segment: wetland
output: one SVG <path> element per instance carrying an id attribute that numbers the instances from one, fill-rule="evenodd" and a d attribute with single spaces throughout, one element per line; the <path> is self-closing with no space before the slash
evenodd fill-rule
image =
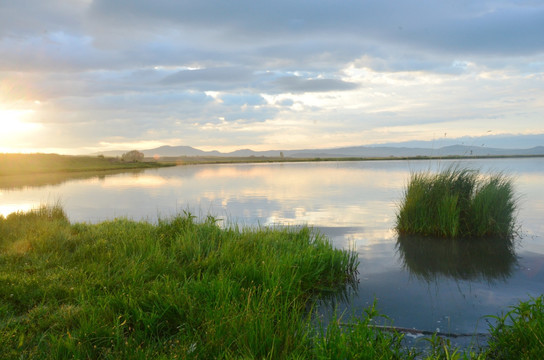
<path id="1" fill-rule="evenodd" d="M 358 263 L 356 285 L 342 299 L 324 300 L 319 305 L 322 314 L 327 314 L 333 308 L 342 313 L 344 318 L 357 317 L 376 302 L 377 310 L 391 319 L 395 326 L 422 330 L 455 333 L 485 333 L 493 319 L 485 316 L 503 313 L 520 300 L 526 301 L 541 294 L 544 283 L 544 225 L 541 221 L 544 214 L 544 195 L 541 190 L 544 179 L 544 158 L 494 159 L 456 160 L 455 163 L 482 171 L 498 171 L 512 176 L 516 193 L 519 197 L 519 208 L 516 215 L 521 235 L 512 243 L 486 240 L 468 243 L 447 241 L 437 242 L 432 239 L 399 237 L 394 229 L 396 213 L 410 174 L 419 171 L 431 171 L 449 166 L 453 161 L 443 160 L 245 164 L 197 165 L 138 170 L 132 172 L 110 173 L 14 187 L 0 185 L 0 213 L 6 216 L 15 211 L 27 211 L 46 203 L 60 203 L 71 223 L 97 224 L 117 218 L 123 218 L 155 224 L 186 211 L 205 221 L 210 214 L 221 229 L 236 224 L 240 226 L 282 228 L 288 226 L 307 226 L 329 238 L 334 248 L 354 252 Z"/>

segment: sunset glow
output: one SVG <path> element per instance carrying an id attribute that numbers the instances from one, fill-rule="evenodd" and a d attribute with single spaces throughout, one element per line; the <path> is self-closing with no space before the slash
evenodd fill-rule
<path id="1" fill-rule="evenodd" d="M 449 139 L 492 137 L 527 135 L 544 137 L 544 40 L 544 3 L 527 1 L 440 2 L 396 0 L 360 2 L 295 2 L 281 0 L 257 4 L 244 0 L 235 3 L 210 0 L 194 2 L 156 3 L 98 0 L 48 4 L 42 1 L 30 0 L 23 3 L 13 1 L 0 4 L 0 14 L 7 14 L 0 23 L 0 151 L 51 151 L 78 154 L 184 145 L 206 150 L 230 151 L 247 148 L 258 150 L 325 148 L 424 141 L 431 143 L 447 134 Z M 543 142 L 533 141 L 527 147 L 540 146 Z"/>
<path id="2" fill-rule="evenodd" d="M 0 152 L 7 152 L 20 151 L 21 143 L 32 146 L 31 142 L 33 138 L 42 127 L 41 125 L 30 121 L 33 118 L 34 112 L 33 110 L 20 110 L 4 109 L 0 107 Z"/>

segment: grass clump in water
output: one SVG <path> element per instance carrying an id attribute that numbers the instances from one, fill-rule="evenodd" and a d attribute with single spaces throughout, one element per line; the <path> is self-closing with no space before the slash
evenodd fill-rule
<path id="1" fill-rule="evenodd" d="M 516 204 L 512 179 L 500 173 L 483 176 L 478 171 L 456 167 L 451 167 L 436 174 L 425 172 L 412 174 L 411 178 L 405 190 L 403 200 L 398 210 L 396 228 L 400 235 L 419 235 L 451 238 L 466 237 L 490 237 L 511 238 L 515 230 L 515 216 Z"/>

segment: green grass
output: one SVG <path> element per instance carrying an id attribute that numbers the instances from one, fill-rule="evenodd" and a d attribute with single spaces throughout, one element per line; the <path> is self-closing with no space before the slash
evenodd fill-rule
<path id="1" fill-rule="evenodd" d="M 424 357 L 428 359 L 493 358 L 542 357 L 543 309 L 541 298 L 520 305 L 498 321 L 489 350 L 461 352 L 437 337 L 431 337 L 432 351 L 426 355 L 402 347 L 403 334 L 377 330 L 371 326 L 379 315 L 374 305 L 344 322 L 340 316 L 334 316 L 325 326 L 313 309 L 316 301 L 325 296 L 333 296 L 355 281 L 357 258 L 355 253 L 334 249 L 325 238 L 305 227 L 285 229 L 218 227 L 213 216 L 199 223 L 189 214 L 161 220 L 156 224 L 118 219 L 97 224 L 69 223 L 61 207 L 53 206 L 0 218 L 0 359 L 266 359 L 411 359 Z"/>
<path id="2" fill-rule="evenodd" d="M 378 330 L 374 327 L 377 319 L 384 320 L 389 320 L 379 313 L 376 308 L 376 300 L 371 306 L 363 310 L 362 316 L 356 316 L 352 317 L 346 322 L 342 322 L 342 316 L 335 314 L 325 328 L 320 322 L 312 338 L 313 343 L 308 352 L 306 358 L 313 359 L 414 359 L 419 353 L 417 350 L 405 348 L 402 343 L 405 335 L 398 332 L 391 332 Z"/>
<path id="3" fill-rule="evenodd" d="M 505 314 L 498 316 L 488 316 L 497 321 L 489 327 L 491 336 L 485 349 L 473 346 L 463 350 L 453 347 L 448 339 L 441 338 L 435 335 L 423 340 L 429 342 L 430 350 L 422 358 L 429 360 L 438 359 L 456 360 L 460 359 L 497 360 L 531 360 L 544 358 L 544 295 L 525 301 L 521 301 Z"/>
<path id="4" fill-rule="evenodd" d="M 78 156 L 51 154 L 0 154 L 0 176 L 27 175 L 57 173 L 99 171 L 122 169 L 133 169 L 166 166 L 170 166 L 174 164 L 167 165 L 155 162 L 124 162 L 116 158 L 111 158 L 99 156 Z"/>
<path id="5" fill-rule="evenodd" d="M 190 214 L 160 221 L 157 225 L 120 219 L 97 224 L 70 224 L 60 207 L 44 207 L 32 212 L 13 214 L 0 219 L 0 358 L 132 358 L 288 358 L 305 357 L 311 347 L 313 330 L 310 326 L 310 309 L 319 296 L 336 292 L 354 280 L 357 262 L 354 253 L 334 249 L 326 239 L 306 228 L 294 229 L 220 229 L 212 217 L 201 223 L 196 223 Z"/>
<path id="6" fill-rule="evenodd" d="M 544 359 L 544 299 L 542 295 L 525 302 L 521 302 L 504 315 L 492 317 L 497 320 L 497 324 L 491 328 L 492 337 L 490 341 L 490 345 L 487 352 L 492 359 Z"/>
<path id="7" fill-rule="evenodd" d="M 468 237 L 487 237 L 510 238 L 515 234 L 515 222 L 516 200 L 513 187 L 513 179 L 502 174 L 481 175 L 478 171 L 456 167 L 450 167 L 438 173 L 425 172 L 412 174 L 404 193 L 404 197 L 399 207 L 396 228 L 399 234 L 404 235 L 414 234 L 428 236 L 451 238 Z"/>

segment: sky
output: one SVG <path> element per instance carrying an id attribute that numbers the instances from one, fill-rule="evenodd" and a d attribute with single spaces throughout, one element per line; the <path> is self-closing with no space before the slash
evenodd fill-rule
<path id="1" fill-rule="evenodd" d="M 246 0 L 185 1 L 147 0 L 0 0 L 0 152 L 51 152 L 81 154 L 110 150 L 148 149 L 164 145 L 188 145 L 204 150 L 234 151 L 245 147 L 255 150 L 324 148 L 487 135 L 544 133 L 544 2 L 539 0 L 342 0 L 282 0 L 268 1 Z"/>

